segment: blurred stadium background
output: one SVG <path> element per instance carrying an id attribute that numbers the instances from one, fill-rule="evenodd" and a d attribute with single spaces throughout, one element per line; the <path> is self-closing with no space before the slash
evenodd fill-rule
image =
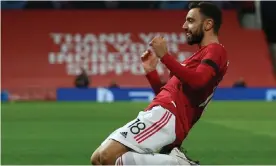
<path id="1" fill-rule="evenodd" d="M 154 96 L 144 76 L 139 57 L 148 46 L 149 39 L 158 34 L 163 34 L 169 41 L 171 52 L 180 62 L 191 55 L 198 48 L 187 46 L 182 28 L 187 10 L 188 1 L 142 1 L 136 2 L 120 1 L 103 1 L 99 2 L 79 1 L 1 1 L 2 32 L 1 37 L 2 78 L 1 95 L 1 144 L 1 163 L 5 165 L 43 165 L 84 165 L 89 164 L 90 155 L 111 132 L 136 117 L 138 111 L 143 110 Z M 223 10 L 223 24 L 220 34 L 220 39 L 228 51 L 230 62 L 229 70 L 200 122 L 196 125 L 183 145 L 190 157 L 200 160 L 202 164 L 276 164 L 276 120 L 276 79 L 276 3 L 272 1 L 215 1 Z M 165 67 L 160 64 L 158 70 L 165 84 L 168 77 L 168 72 Z"/>

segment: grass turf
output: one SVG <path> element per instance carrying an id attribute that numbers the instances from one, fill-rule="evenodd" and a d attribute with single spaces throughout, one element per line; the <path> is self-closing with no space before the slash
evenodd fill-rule
<path id="1" fill-rule="evenodd" d="M 1 128 L 2 140 L 2 164 L 19 165 L 23 164 L 30 165 L 88 165 L 91 154 L 110 133 L 127 122 L 135 118 L 140 110 L 141 110 L 149 103 L 132 103 L 128 102 L 112 103 L 106 103 L 102 104 L 98 103 L 80 102 L 75 103 L 37 102 L 32 103 L 8 103 L 2 104 L 1 113 L 2 123 Z M 275 156 L 276 152 L 276 102 L 212 102 L 201 119 L 193 129 L 183 144 L 191 158 L 200 160 L 202 164 L 276 164 L 276 160 Z"/>

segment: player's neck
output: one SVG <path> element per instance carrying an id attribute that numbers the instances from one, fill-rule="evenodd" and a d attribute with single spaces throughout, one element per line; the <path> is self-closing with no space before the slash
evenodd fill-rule
<path id="1" fill-rule="evenodd" d="M 219 43 L 218 36 L 216 35 L 212 35 L 210 36 L 206 36 L 204 37 L 199 45 L 200 48 L 208 45 L 214 43 Z"/>

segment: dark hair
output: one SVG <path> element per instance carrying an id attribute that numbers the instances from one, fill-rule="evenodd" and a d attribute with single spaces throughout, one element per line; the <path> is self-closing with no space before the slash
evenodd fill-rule
<path id="1" fill-rule="evenodd" d="M 214 33 L 218 34 L 218 32 L 221 26 L 222 22 L 222 13 L 219 7 L 212 3 L 208 2 L 191 2 L 189 5 L 189 9 L 198 8 L 200 9 L 200 13 L 206 17 L 213 19 L 214 23 Z"/>

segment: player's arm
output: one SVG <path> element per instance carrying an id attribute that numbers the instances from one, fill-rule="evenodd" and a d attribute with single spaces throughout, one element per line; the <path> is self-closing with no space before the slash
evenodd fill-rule
<path id="1" fill-rule="evenodd" d="M 217 74 L 219 70 L 218 63 L 220 56 L 219 54 L 209 49 L 200 64 L 195 71 L 183 66 L 178 62 L 171 56 L 168 54 L 164 55 L 161 59 L 161 62 L 165 64 L 167 68 L 171 71 L 171 73 L 177 77 L 183 82 L 187 84 L 191 87 L 197 89 L 201 88 L 208 84 L 211 79 Z"/>
<path id="2" fill-rule="evenodd" d="M 162 86 L 164 86 L 164 84 L 161 80 L 159 75 L 158 74 L 157 70 L 155 70 L 146 74 L 146 77 L 152 88 L 156 96 L 161 90 Z M 169 74 L 169 78 L 173 77 L 173 75 L 171 71 Z"/>
<path id="3" fill-rule="evenodd" d="M 158 74 L 157 70 L 154 70 L 146 74 L 146 77 L 152 88 L 156 96 L 160 91 L 162 86 L 163 86 L 160 78 Z"/>
<path id="4" fill-rule="evenodd" d="M 150 50 L 147 50 L 147 51 L 143 53 L 141 57 L 142 63 L 144 70 L 146 73 L 146 77 L 152 88 L 156 96 L 159 93 L 162 86 L 162 83 L 157 71 L 156 68 L 159 60 L 158 59 Z"/>

